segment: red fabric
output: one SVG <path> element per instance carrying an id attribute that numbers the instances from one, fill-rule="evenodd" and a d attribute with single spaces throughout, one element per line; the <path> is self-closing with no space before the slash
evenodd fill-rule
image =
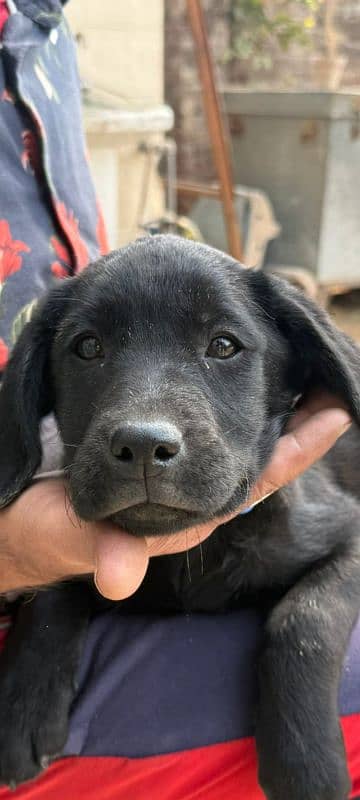
<path id="1" fill-rule="evenodd" d="M 0 618 L 0 652 L 2 651 L 4 646 L 7 635 L 11 625 L 11 617 L 3 614 Z M 0 338 L 0 364 L 1 362 L 1 344 L 2 340 Z"/>
<path id="2" fill-rule="evenodd" d="M 0 0 L 0 36 L 5 23 L 9 15 L 9 12 L 7 6 L 6 0 Z"/>
<path id="3" fill-rule="evenodd" d="M 255 745 L 252 739 L 237 741 L 173 754 L 141 759 L 105 758 L 82 757 L 59 760 L 39 779 L 20 788 L 14 792 L 6 789 L 0 789 L 0 800 L 61 800 L 73 798 L 77 800 L 148 800 L 151 796 L 159 800 L 237 800 L 241 797 L 251 800 L 264 800 L 264 796 L 256 781 L 256 758 Z M 352 799 L 360 795 L 360 715 L 352 715 L 342 720 L 350 771 L 353 782 Z"/>

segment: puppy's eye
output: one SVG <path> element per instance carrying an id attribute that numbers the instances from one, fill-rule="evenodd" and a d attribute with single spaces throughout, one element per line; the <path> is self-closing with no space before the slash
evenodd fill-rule
<path id="1" fill-rule="evenodd" d="M 235 355 L 241 349 L 239 344 L 230 338 L 226 336 L 217 336 L 211 341 L 206 353 L 208 357 L 220 359 L 226 359 L 231 357 Z"/>
<path id="2" fill-rule="evenodd" d="M 85 360 L 92 360 L 98 358 L 103 357 L 104 354 L 101 342 L 97 337 L 88 335 L 83 337 L 76 342 L 75 347 L 75 353 L 81 358 Z"/>

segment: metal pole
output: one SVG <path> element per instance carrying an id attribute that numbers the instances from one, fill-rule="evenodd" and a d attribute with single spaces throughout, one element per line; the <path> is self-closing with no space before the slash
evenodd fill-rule
<path id="1" fill-rule="evenodd" d="M 221 196 L 229 250 L 230 254 L 238 260 L 242 260 L 242 245 L 239 225 L 234 204 L 232 168 L 230 154 L 230 146 L 223 119 L 214 76 L 214 71 L 205 23 L 201 0 L 187 0 L 187 8 L 195 44 L 204 105 L 211 141 L 214 160 L 219 179 Z"/>

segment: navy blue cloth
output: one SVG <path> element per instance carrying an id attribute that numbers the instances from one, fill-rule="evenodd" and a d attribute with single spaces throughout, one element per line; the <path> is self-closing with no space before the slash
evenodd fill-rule
<path id="1" fill-rule="evenodd" d="M 91 624 L 79 673 L 79 691 L 73 708 L 69 736 L 64 753 L 79 755 L 142 757 L 174 752 L 253 736 L 257 695 L 256 668 L 257 656 L 262 639 L 262 620 L 255 611 L 247 610 L 218 615 L 192 615 L 163 617 L 124 615 L 118 606 L 111 611 L 100 615 Z M 360 712 L 360 621 L 354 631 L 345 663 L 340 693 L 339 710 L 343 716 Z"/>
<path id="2" fill-rule="evenodd" d="M 17 1 L 17 12 L 10 15 L 3 28 L 0 55 L 0 132 L 1 154 L 0 209 L 0 371 L 4 367 L 10 350 L 23 324 L 28 318 L 34 303 L 58 278 L 77 272 L 106 249 L 105 235 L 89 170 L 82 124 L 81 99 L 74 41 L 57 0 L 43 0 L 35 2 Z"/>

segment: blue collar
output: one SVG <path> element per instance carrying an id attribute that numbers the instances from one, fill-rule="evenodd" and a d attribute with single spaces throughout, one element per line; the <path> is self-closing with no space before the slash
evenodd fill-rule
<path id="1" fill-rule="evenodd" d="M 244 510 L 240 512 L 239 511 L 239 515 L 245 515 L 251 512 L 253 509 L 257 504 L 253 504 Z"/>

